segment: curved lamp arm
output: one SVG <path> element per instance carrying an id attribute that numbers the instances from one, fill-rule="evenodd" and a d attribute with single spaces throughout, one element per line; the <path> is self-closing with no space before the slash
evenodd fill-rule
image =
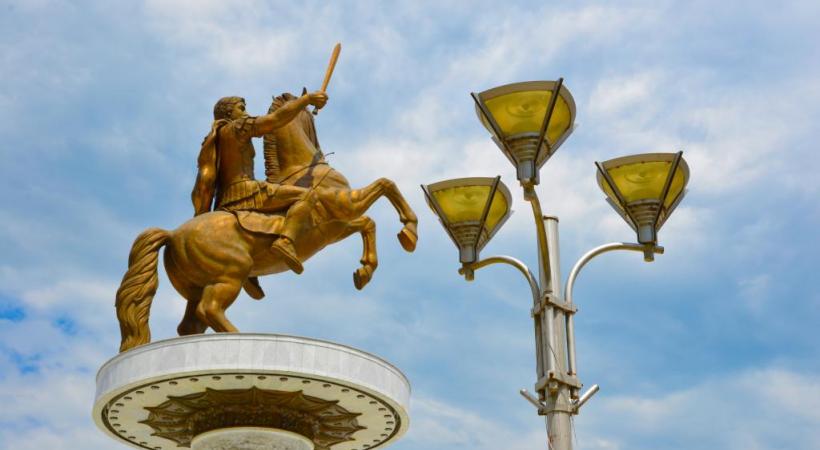
<path id="1" fill-rule="evenodd" d="M 486 266 L 498 263 L 506 264 L 514 267 L 525 277 L 529 285 L 531 292 L 533 304 L 533 308 L 540 304 L 541 300 L 540 288 L 534 276 L 527 266 L 518 259 L 508 256 L 494 256 L 472 263 L 466 263 L 459 269 L 459 273 L 469 280 L 473 280 L 473 272 Z M 544 320 L 546 329 L 543 331 L 539 318 L 534 316 L 537 370 L 539 377 L 543 376 L 545 371 L 554 371 L 556 363 L 554 358 L 550 357 L 550 353 L 555 354 L 552 350 L 554 347 L 552 326 L 553 324 L 552 320 Z M 552 307 L 548 307 L 546 317 L 552 317 Z"/>
<path id="2" fill-rule="evenodd" d="M 649 246 L 641 244 L 631 243 L 608 243 L 592 249 L 581 257 L 579 259 L 572 268 L 568 276 L 566 283 L 565 299 L 568 303 L 572 302 L 573 287 L 580 270 L 590 261 L 597 256 L 609 252 L 619 250 L 628 250 L 642 253 L 650 249 L 653 253 L 660 254 L 664 254 L 664 248 L 660 246 Z"/>
<path id="3" fill-rule="evenodd" d="M 526 278 L 532 293 L 533 303 L 536 304 L 540 301 L 540 290 L 534 276 L 527 266 L 521 261 L 515 258 L 508 256 L 493 256 L 473 263 L 465 264 L 459 270 L 459 274 L 469 276 L 474 271 L 493 264 L 502 263 L 515 267 Z"/>
<path id="4" fill-rule="evenodd" d="M 626 250 L 640 252 L 646 254 L 664 254 L 664 248 L 660 246 L 647 245 L 632 243 L 621 243 L 615 242 L 602 245 L 591 250 L 579 258 L 569 273 L 565 286 L 565 300 L 567 304 L 573 304 L 573 288 L 578 275 L 582 268 L 595 257 L 608 252 L 619 250 Z M 570 375 L 576 374 L 576 358 L 574 332 L 573 316 L 569 315 L 567 319 L 568 369 Z"/>

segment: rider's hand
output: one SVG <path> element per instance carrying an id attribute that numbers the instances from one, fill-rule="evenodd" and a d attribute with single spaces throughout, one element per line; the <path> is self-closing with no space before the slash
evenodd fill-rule
<path id="1" fill-rule="evenodd" d="M 308 100 L 310 104 L 314 106 L 318 109 L 320 109 L 328 102 L 328 97 L 326 93 L 321 91 L 317 91 L 312 93 L 308 94 Z"/>

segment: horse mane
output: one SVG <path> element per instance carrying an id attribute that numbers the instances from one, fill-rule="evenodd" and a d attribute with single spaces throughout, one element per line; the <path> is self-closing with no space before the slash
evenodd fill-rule
<path id="1" fill-rule="evenodd" d="M 273 134 L 266 134 L 263 138 L 263 142 L 265 166 L 265 174 L 268 181 L 277 182 L 280 175 L 280 172 L 277 137 Z M 318 141 L 313 115 L 305 109 L 298 114 L 294 121 L 299 120 L 302 127 L 317 150 L 318 155 L 322 155 L 321 147 Z M 268 114 L 272 113 L 289 101 L 296 99 L 297 97 L 289 93 L 284 93 L 279 96 L 274 96 Z"/>

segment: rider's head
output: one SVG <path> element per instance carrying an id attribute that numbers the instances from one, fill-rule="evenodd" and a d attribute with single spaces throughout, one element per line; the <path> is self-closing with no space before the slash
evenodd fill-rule
<path id="1" fill-rule="evenodd" d="M 214 120 L 226 119 L 235 120 L 248 115 L 245 109 L 245 100 L 240 97 L 223 97 L 214 105 Z"/>

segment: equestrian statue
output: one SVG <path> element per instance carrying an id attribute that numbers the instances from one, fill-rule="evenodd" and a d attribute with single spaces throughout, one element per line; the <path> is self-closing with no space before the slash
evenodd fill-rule
<path id="1" fill-rule="evenodd" d="M 202 334 L 210 327 L 216 332 L 239 332 L 226 317 L 225 312 L 243 289 L 255 300 L 265 297 L 257 277 L 287 271 L 303 273 L 302 263 L 326 246 L 359 232 L 363 241 L 363 255 L 353 277 L 355 287 L 360 290 L 369 282 L 377 266 L 374 221 L 363 213 L 380 197 L 387 197 L 397 211 L 403 227 L 398 234 L 399 243 L 408 252 L 414 251 L 417 240 L 417 218 L 393 181 L 382 177 L 362 189 L 352 189 L 345 177 L 328 164 L 318 142 L 313 116 L 329 99 L 325 92 L 338 52 L 337 46 L 321 90 L 311 93 L 304 89 L 300 97 L 287 93 L 275 97 L 266 115 L 255 117 L 247 115 L 244 98 L 227 96 L 216 102 L 211 130 L 204 140 L 198 157 L 198 172 L 192 195 L 195 216 L 173 231 L 150 227 L 137 237 L 130 252 L 128 267 L 116 296 L 116 310 L 122 336 L 120 352 L 150 342 L 149 310 L 158 286 L 157 266 L 159 250 L 164 246 L 164 265 L 170 282 L 187 302 L 185 313 L 177 329 L 179 335 Z M 263 137 L 266 180 L 254 180 L 254 137 Z M 313 114 L 306 108 L 314 106 Z"/>

